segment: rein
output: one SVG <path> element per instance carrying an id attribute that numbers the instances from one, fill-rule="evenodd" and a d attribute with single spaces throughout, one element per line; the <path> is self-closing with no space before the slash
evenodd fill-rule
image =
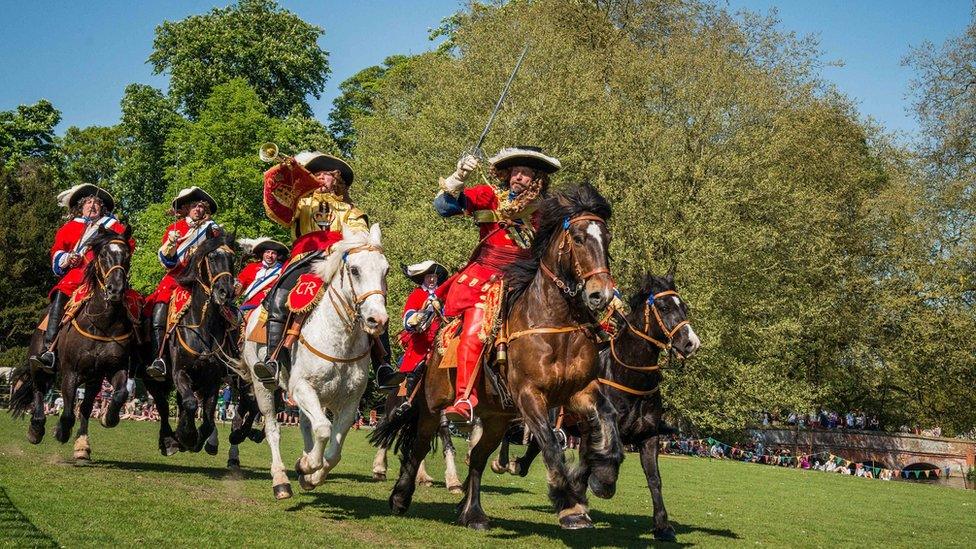
<path id="1" fill-rule="evenodd" d="M 578 284 L 574 289 L 553 272 L 544 262 L 540 261 L 539 265 L 544 274 L 561 290 L 573 298 L 581 292 L 589 278 L 599 274 L 610 274 L 609 268 L 603 267 L 584 272 L 580 263 L 574 252 L 575 247 L 568 229 L 575 223 L 585 221 L 594 221 L 605 225 L 606 221 L 601 217 L 590 214 L 584 214 L 572 218 L 568 218 L 564 221 L 559 240 L 557 256 L 557 264 L 566 253 L 572 261 L 574 270 L 579 280 Z"/>
<path id="2" fill-rule="evenodd" d="M 625 315 L 620 315 L 624 321 L 630 333 L 668 353 L 672 352 L 671 342 L 678 331 L 690 323 L 687 319 L 680 321 L 673 328 L 668 329 L 656 305 L 658 298 L 670 296 L 679 297 L 678 293 L 673 290 L 666 290 L 655 294 L 650 295 L 644 304 L 644 331 L 640 331 L 632 325 Z M 610 338 L 610 349 L 613 360 L 618 364 L 632 371 L 649 372 L 661 370 L 663 366 L 659 363 L 648 366 L 634 366 L 627 363 L 620 358 L 615 349 L 615 342 L 617 338 Z M 636 396 L 647 396 L 660 390 L 660 384 L 649 390 L 637 390 L 604 378 L 597 378 L 597 382 Z M 666 343 L 650 336 L 650 317 L 652 312 L 662 332 L 666 339 Z"/>
<path id="3" fill-rule="evenodd" d="M 224 331 L 223 339 L 215 346 L 208 343 L 200 329 L 206 320 L 210 305 L 213 288 L 217 281 L 226 276 L 233 278 L 233 274 L 229 271 L 223 271 L 216 274 L 216 276 L 212 275 L 208 259 L 205 255 L 198 269 L 197 281 L 207 297 L 202 306 L 200 312 L 199 322 L 195 325 L 183 322 L 185 315 L 173 328 L 177 341 L 182 348 L 193 357 L 208 356 L 214 355 L 213 349 L 222 350 L 222 346 L 227 342 L 230 330 L 234 328 L 235 322 L 221 312 L 228 324 L 230 329 Z M 198 351 L 192 348 L 182 334 L 180 328 L 191 331 L 209 348 L 205 351 Z M 218 250 L 233 254 L 233 250 L 228 245 L 223 245 L 212 251 Z M 203 272 L 206 268 L 206 278 Z M 215 341 L 211 336 L 211 342 Z"/>
<path id="4" fill-rule="evenodd" d="M 76 317 L 71 319 L 70 323 L 77 333 L 84 338 L 94 341 L 106 343 L 114 343 L 121 344 L 131 338 L 132 332 L 130 331 L 120 335 L 110 336 L 102 336 L 89 332 L 82 328 L 78 322 L 78 318 Z M 126 267 L 122 264 L 113 265 L 107 269 L 103 269 L 103 265 L 100 257 L 95 259 L 96 274 L 95 279 L 100 289 L 104 291 L 106 288 L 105 281 L 114 271 L 119 270 L 126 272 Z M 112 239 L 102 246 L 107 246 L 111 244 L 119 244 L 128 248 L 128 243 L 120 239 Z M 93 315 L 89 312 L 87 312 L 89 317 Z M 87 311 L 87 303 L 85 305 Z"/>

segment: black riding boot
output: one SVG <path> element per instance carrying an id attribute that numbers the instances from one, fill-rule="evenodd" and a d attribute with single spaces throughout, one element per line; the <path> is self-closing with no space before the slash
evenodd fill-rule
<path id="1" fill-rule="evenodd" d="M 56 357 L 52 345 L 58 333 L 66 305 L 69 299 L 68 295 L 59 291 L 55 291 L 50 304 L 48 315 L 48 323 L 44 335 L 42 352 L 39 356 L 35 355 L 30 358 L 31 363 L 36 367 L 41 369 L 48 373 L 54 373 L 56 370 Z"/>
<path id="2" fill-rule="evenodd" d="M 281 368 L 288 370 L 290 366 L 289 350 L 282 345 L 276 356 L 272 357 L 274 351 L 282 342 L 286 328 L 285 321 L 271 320 L 270 315 L 266 323 L 267 343 L 267 354 L 265 360 L 254 364 L 254 373 L 257 381 L 269 388 L 274 388 L 277 383 L 278 375 Z"/>
<path id="3" fill-rule="evenodd" d="M 146 369 L 147 376 L 158 381 L 165 379 L 167 369 L 162 346 L 164 341 L 167 327 L 168 306 L 168 302 L 160 302 L 155 304 L 152 310 L 151 323 L 151 330 L 150 334 L 154 360 Z"/>
<path id="4" fill-rule="evenodd" d="M 403 382 L 405 375 L 394 369 L 390 363 L 390 346 L 388 333 L 385 329 L 379 338 L 374 338 L 372 342 L 371 353 L 371 360 L 377 386 L 380 390 L 388 390 L 397 388 Z"/>

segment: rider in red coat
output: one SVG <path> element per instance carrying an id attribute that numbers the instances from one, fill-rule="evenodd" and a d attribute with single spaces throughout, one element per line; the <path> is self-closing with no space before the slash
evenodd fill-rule
<path id="1" fill-rule="evenodd" d="M 169 303 L 173 293 L 179 286 L 176 278 L 185 267 L 194 249 L 206 239 L 221 236 L 222 230 L 210 217 L 217 212 L 218 206 L 215 200 L 204 190 L 194 186 L 180 191 L 172 203 L 172 213 L 180 218 L 167 227 L 161 239 L 162 244 L 157 253 L 159 261 L 167 271 L 155 290 L 147 299 L 147 306 L 151 311 L 151 340 L 156 358 L 146 369 L 146 374 L 155 379 L 164 379 L 166 372 L 166 365 L 162 351 L 162 344 L 165 337 Z"/>
<path id="2" fill-rule="evenodd" d="M 456 402 L 445 410 L 452 421 L 471 421 L 478 400 L 474 373 L 482 355 L 484 343 L 479 337 L 485 314 L 484 303 L 486 292 L 501 275 L 502 269 L 515 262 L 530 257 L 530 247 L 538 221 L 538 202 L 548 189 L 549 176 L 562 167 L 557 159 L 546 155 L 539 148 L 521 146 L 503 149 L 490 160 L 492 181 L 466 188 L 464 183 L 468 176 L 478 165 L 477 158 L 469 155 L 459 160 L 455 173 L 440 182 L 442 190 L 434 200 L 435 210 L 442 216 L 468 215 L 478 224 L 481 240 L 468 265 L 446 282 L 447 290 L 444 312 L 447 317 L 462 316 L 462 330 L 457 350 Z"/>
<path id="3" fill-rule="evenodd" d="M 245 313 L 258 307 L 280 275 L 283 263 L 288 258 L 288 248 L 283 244 L 269 238 L 260 238 L 253 242 L 251 254 L 260 259 L 250 263 L 243 268 L 238 275 L 238 295 L 242 297 L 242 303 L 240 310 Z M 241 244 L 248 245 L 247 241 L 242 239 Z"/>
<path id="4" fill-rule="evenodd" d="M 52 271 L 61 278 L 49 293 L 50 304 L 42 354 L 30 357 L 31 363 L 48 372 L 55 372 L 56 358 L 52 344 L 59 330 L 65 307 L 70 297 L 83 283 L 85 267 L 95 256 L 86 244 L 102 227 L 123 235 L 126 227 L 113 216 L 114 198 L 106 191 L 92 184 L 79 184 L 59 194 L 58 199 L 59 203 L 70 210 L 72 218 L 57 231 L 51 251 Z M 135 250 L 135 241 L 129 240 L 130 249 Z"/>
<path id="5" fill-rule="evenodd" d="M 448 276 L 447 268 L 431 260 L 412 265 L 401 265 L 404 275 L 419 286 L 408 297 L 405 303 L 403 314 L 404 330 L 398 335 L 404 352 L 400 365 L 399 371 L 406 376 L 408 389 L 412 388 L 417 368 L 425 361 L 430 350 L 439 327 L 442 304 L 446 290 L 442 285 Z"/>

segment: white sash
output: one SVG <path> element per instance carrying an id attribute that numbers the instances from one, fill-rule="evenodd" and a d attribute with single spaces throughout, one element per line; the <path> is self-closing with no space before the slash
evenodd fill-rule
<path id="1" fill-rule="evenodd" d="M 216 223 L 212 220 L 208 220 L 190 231 L 180 239 L 183 241 L 178 247 L 176 253 L 176 258 L 178 261 L 182 259 L 184 255 L 200 241 L 206 234 L 207 230 L 211 227 L 216 226 Z"/>
<path id="2" fill-rule="evenodd" d="M 245 291 L 243 300 L 245 303 L 267 286 L 272 283 L 279 273 L 280 273 L 282 264 L 277 262 L 271 269 L 263 269 L 267 271 L 263 277 L 257 277 Z"/>

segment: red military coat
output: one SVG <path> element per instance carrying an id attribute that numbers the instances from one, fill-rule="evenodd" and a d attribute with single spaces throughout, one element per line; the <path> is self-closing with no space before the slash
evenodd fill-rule
<path id="1" fill-rule="evenodd" d="M 259 306 L 281 273 L 282 269 L 282 263 L 278 262 L 269 267 L 264 266 L 263 261 L 255 261 L 245 266 L 236 277 L 243 287 L 241 311 L 248 311 Z"/>
<path id="2" fill-rule="evenodd" d="M 85 218 L 77 217 L 64 224 L 56 233 L 54 243 L 51 249 L 52 271 L 62 279 L 50 290 L 49 297 L 56 291 L 60 291 L 70 296 L 83 282 L 85 268 L 94 257 L 94 253 L 87 247 L 85 234 L 90 225 Z M 105 216 L 93 223 L 122 235 L 125 231 L 125 226 L 112 216 Z M 60 262 L 73 252 L 81 254 L 82 260 L 75 266 L 71 268 L 62 267 Z M 129 243 L 131 251 L 135 249 L 135 241 L 130 238 Z M 94 235 L 94 231 L 90 231 L 88 236 Z"/>
<path id="3" fill-rule="evenodd" d="M 478 225 L 481 244 L 474 258 L 461 270 L 445 283 L 447 290 L 444 314 L 451 317 L 462 314 L 464 310 L 482 301 L 491 281 L 497 279 L 504 267 L 516 261 L 530 258 L 529 251 L 516 244 L 509 230 L 501 226 L 498 211 L 500 201 L 508 191 L 500 190 L 488 185 L 479 185 L 465 189 L 457 199 L 446 193 L 439 194 L 435 201 L 435 209 L 443 216 L 470 215 Z M 527 206 L 514 223 L 531 224 L 533 228 L 538 227 L 538 215 L 534 205 Z"/>
<path id="4" fill-rule="evenodd" d="M 157 253 L 160 263 L 168 270 L 154 291 L 147 300 L 147 306 L 162 302 L 169 302 L 172 293 L 179 285 L 175 278 L 187 264 L 190 254 L 194 248 L 205 240 L 209 229 L 219 229 L 218 225 L 212 220 L 205 221 L 197 228 L 192 228 L 186 218 L 182 218 L 168 226 L 164 232 L 161 240 L 162 244 L 166 244 L 169 232 L 174 231 L 179 233 L 177 249 L 170 255 L 164 255 L 162 246 Z"/>
<path id="5" fill-rule="evenodd" d="M 400 372 L 413 372 L 420 363 L 424 361 L 432 346 L 439 326 L 439 318 L 435 318 L 426 330 L 417 332 L 406 329 L 408 319 L 415 314 L 421 314 L 430 294 L 422 288 L 418 287 L 407 297 L 403 313 L 404 330 L 398 335 L 404 351 L 400 366 Z M 447 286 L 443 285 L 434 292 L 438 299 L 443 300 Z"/>

